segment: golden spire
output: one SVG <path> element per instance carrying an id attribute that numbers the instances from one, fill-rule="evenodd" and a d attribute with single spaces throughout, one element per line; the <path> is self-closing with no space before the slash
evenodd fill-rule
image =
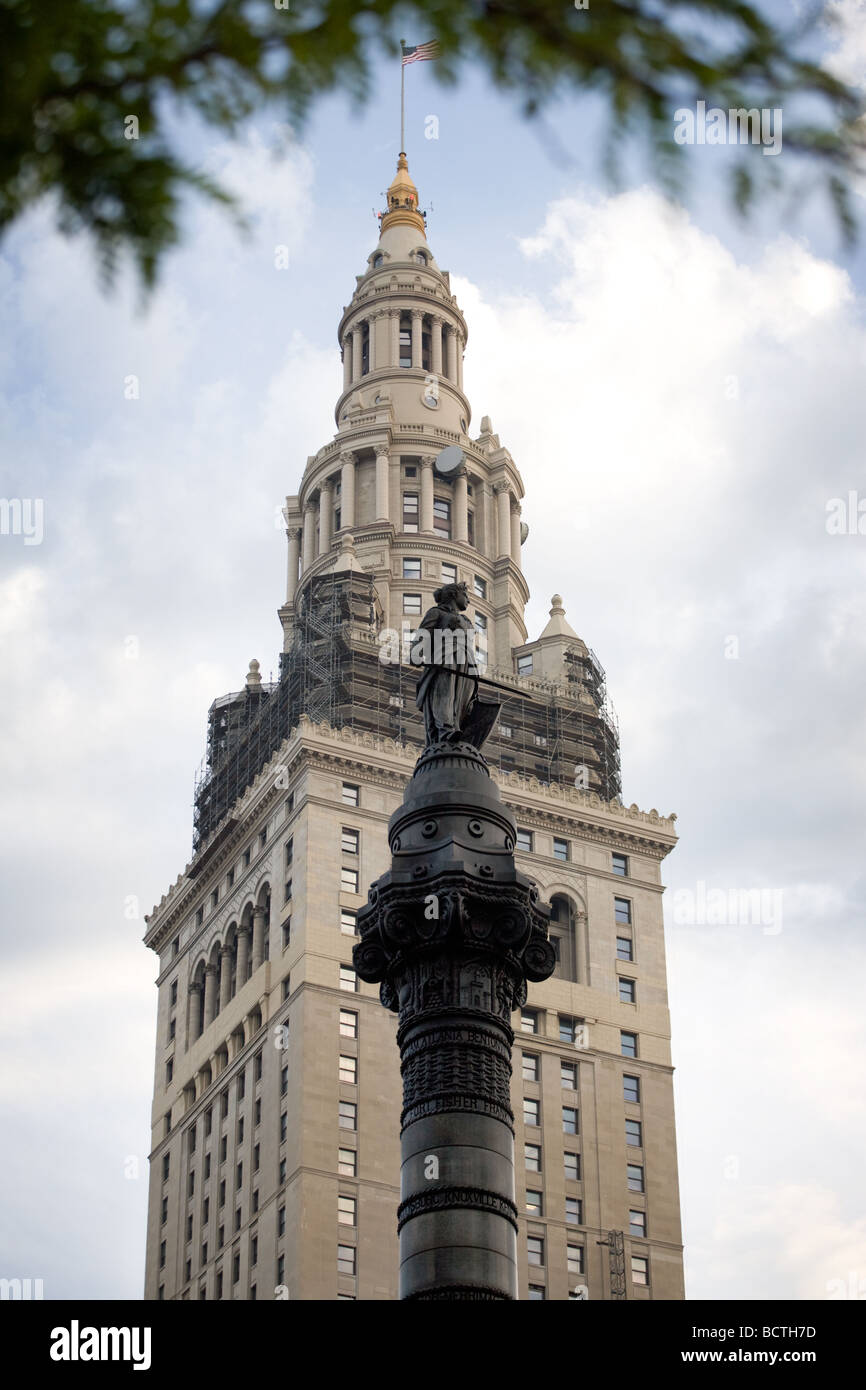
<path id="1" fill-rule="evenodd" d="M 382 215 L 379 232 L 384 232 L 387 228 L 398 225 L 408 225 L 417 229 L 426 239 L 425 220 L 418 207 L 418 192 L 409 172 L 407 158 L 405 152 L 400 152 L 398 159 L 397 173 L 387 192 L 387 211 Z"/>

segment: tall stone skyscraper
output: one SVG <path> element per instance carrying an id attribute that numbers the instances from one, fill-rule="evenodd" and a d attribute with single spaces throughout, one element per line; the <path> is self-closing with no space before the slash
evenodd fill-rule
<path id="1" fill-rule="evenodd" d="M 558 594 L 542 633 L 530 641 L 523 617 L 529 592 L 521 567 L 523 481 L 487 416 L 474 434 L 462 376 L 468 326 L 427 242 L 417 191 L 401 153 L 380 230 L 338 325 L 344 372 L 333 439 L 307 460 L 297 493 L 286 498 L 288 571 L 279 680 L 264 684 L 253 660 L 243 689 L 216 699 L 209 713 L 206 767 L 196 787 L 193 858 L 147 920 L 146 942 L 160 958 L 146 1283 L 147 1298 L 395 1299 L 401 1093 L 395 1019 L 351 968 L 357 914 L 369 885 L 390 864 L 386 828 L 424 739 L 406 641 L 443 581 L 467 581 L 479 656 L 504 705 L 484 754 L 518 825 L 517 861 L 550 903 L 557 968 L 516 1017 L 512 1093 L 517 1143 L 521 1297 L 536 1299 L 683 1298 L 683 1280 L 660 868 L 676 840 L 673 819 L 622 804 L 617 733 L 599 660 L 569 625 Z"/>

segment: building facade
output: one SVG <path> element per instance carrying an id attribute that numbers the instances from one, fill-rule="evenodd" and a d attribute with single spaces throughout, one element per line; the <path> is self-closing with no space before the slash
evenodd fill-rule
<path id="1" fill-rule="evenodd" d="M 462 375 L 467 325 L 428 245 L 417 193 L 401 153 L 376 245 L 339 322 L 343 375 L 334 440 L 308 459 L 298 493 L 286 499 L 288 571 L 279 680 L 265 685 L 253 660 L 243 689 L 215 700 L 209 714 L 207 758 L 196 788 L 193 859 L 147 919 L 146 943 L 159 955 L 159 991 L 145 1294 L 147 1298 L 395 1299 L 401 1091 L 395 1019 L 351 968 L 357 914 L 370 884 L 391 862 L 385 830 L 424 740 L 407 640 L 442 582 L 467 582 L 479 660 L 504 706 L 484 753 L 518 824 L 517 862 L 551 903 L 555 977 L 530 989 L 527 1007 L 516 1017 L 513 1082 L 522 1299 L 682 1299 L 683 1280 L 660 865 L 675 843 L 674 819 L 622 804 L 618 738 L 600 662 L 570 626 L 558 594 L 542 634 L 530 640 L 523 617 L 529 591 L 521 568 L 523 483 L 487 417 L 473 438 Z"/>

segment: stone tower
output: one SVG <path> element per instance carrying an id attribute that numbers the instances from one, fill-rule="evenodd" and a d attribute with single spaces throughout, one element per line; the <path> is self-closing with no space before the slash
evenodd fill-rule
<path id="1" fill-rule="evenodd" d="M 254 660 L 242 689 L 215 700 L 209 713 L 206 766 L 196 785 L 193 858 L 148 919 L 145 941 L 160 957 L 146 1296 L 172 1298 L 395 1299 L 401 1089 L 393 1017 L 351 967 L 357 912 L 390 858 L 385 831 L 424 739 L 405 649 L 414 626 L 442 582 L 465 579 L 472 597 L 477 653 L 504 706 L 484 753 L 517 827 L 516 861 L 552 906 L 550 933 L 558 959 L 553 979 L 530 986 L 527 1004 L 516 1016 L 512 1104 L 517 1120 L 520 1297 L 536 1299 L 682 1298 L 683 1286 L 660 864 L 675 843 L 674 819 L 622 804 L 618 736 L 599 661 L 568 623 L 558 594 L 540 636 L 530 641 L 523 617 L 529 591 L 521 567 L 523 481 L 487 416 L 475 435 L 462 377 L 468 326 L 426 240 L 425 218 L 403 153 L 373 248 L 338 325 L 343 371 L 334 438 L 307 461 L 297 492 L 286 498 L 288 569 L 279 680 L 264 683 Z"/>

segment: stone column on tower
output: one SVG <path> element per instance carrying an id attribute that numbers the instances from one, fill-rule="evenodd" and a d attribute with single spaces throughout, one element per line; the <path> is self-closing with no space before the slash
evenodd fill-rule
<path id="1" fill-rule="evenodd" d="M 387 445 L 380 445 L 375 448 L 376 460 L 375 482 L 376 500 L 376 520 L 389 520 L 389 501 L 390 479 L 389 449 Z"/>
<path id="2" fill-rule="evenodd" d="M 254 975 L 264 961 L 264 945 L 266 908 L 261 904 L 255 908 L 253 912 L 252 964 L 250 969 Z"/>
<path id="3" fill-rule="evenodd" d="M 221 1011 L 228 1005 L 231 995 L 231 976 L 232 954 L 231 947 L 223 946 L 220 951 L 219 958 L 219 1010 Z"/>
<path id="4" fill-rule="evenodd" d="M 420 514 L 419 528 L 422 533 L 433 531 L 434 515 L 433 507 L 434 493 L 433 460 L 429 458 L 421 458 L 421 477 Z"/>
<path id="5" fill-rule="evenodd" d="M 205 969 L 204 998 L 204 1014 L 203 1027 L 207 1028 L 214 1018 L 216 1013 L 217 991 L 218 986 L 217 979 L 217 966 L 213 963 L 209 963 Z"/>
<path id="6" fill-rule="evenodd" d="M 304 510 L 303 525 L 302 571 L 306 572 L 311 566 L 315 559 L 316 529 L 316 517 L 315 508 L 310 500 Z"/>
<path id="7" fill-rule="evenodd" d="M 202 983 L 194 982 L 189 985 L 188 1016 L 188 1041 L 190 1046 L 196 1041 L 202 1030 Z"/>
<path id="8" fill-rule="evenodd" d="M 511 514 L 510 518 L 511 528 L 511 557 L 514 564 L 520 569 L 521 555 L 520 524 L 521 508 L 516 499 L 512 498 L 511 503 Z"/>
<path id="9" fill-rule="evenodd" d="M 411 314 L 411 345 L 412 367 L 418 369 L 422 368 L 422 328 L 423 312 L 419 309 L 412 309 Z"/>
<path id="10" fill-rule="evenodd" d="M 457 475 L 454 482 L 454 540 L 460 542 L 468 542 L 468 480 L 465 471 L 461 470 Z"/>
<path id="11" fill-rule="evenodd" d="M 459 389 L 463 390 L 463 357 L 465 342 L 463 334 L 458 331 L 457 336 L 456 359 L 456 383 Z"/>
<path id="12" fill-rule="evenodd" d="M 432 315 L 432 372 L 437 376 L 442 376 L 442 342 L 443 320 L 440 315 Z"/>
<path id="13" fill-rule="evenodd" d="M 496 485 L 495 489 L 497 500 L 498 531 L 496 553 L 497 557 L 510 556 L 511 552 L 510 492 L 508 482 L 501 482 Z"/>
<path id="14" fill-rule="evenodd" d="M 400 310 L 394 309 L 388 312 L 389 349 L 388 360 L 388 366 L 395 368 L 399 366 L 400 351 L 399 340 Z"/>
<path id="15" fill-rule="evenodd" d="M 352 335 L 352 379 L 354 384 L 361 379 L 362 372 L 362 330 L 360 325 L 356 325 L 351 331 Z"/>
<path id="16" fill-rule="evenodd" d="M 446 344 L 447 352 L 447 378 L 456 384 L 458 375 L 457 360 L 457 335 L 454 327 L 449 327 L 447 333 L 447 340 Z"/>
<path id="17" fill-rule="evenodd" d="M 342 342 L 343 364 L 343 387 L 344 391 L 348 390 L 352 383 L 352 351 L 351 338 L 349 334 L 345 334 Z"/>
<path id="18" fill-rule="evenodd" d="M 355 471 L 356 457 L 354 453 L 346 451 L 340 454 L 341 464 L 341 529 L 355 527 Z"/>
<path id="19" fill-rule="evenodd" d="M 333 513 L 332 485 L 330 479 L 326 479 L 320 484 L 319 523 L 319 556 L 326 554 L 330 550 Z"/>
<path id="20" fill-rule="evenodd" d="M 238 991 L 246 982 L 249 974 L 250 926 L 239 926 L 237 938 L 238 945 L 237 952 L 237 987 Z"/>
<path id="21" fill-rule="evenodd" d="M 287 583 L 286 600 L 287 604 L 293 604 L 297 590 L 299 562 L 301 546 L 301 530 L 296 526 L 292 526 L 287 530 L 288 544 L 287 575 Z"/>

